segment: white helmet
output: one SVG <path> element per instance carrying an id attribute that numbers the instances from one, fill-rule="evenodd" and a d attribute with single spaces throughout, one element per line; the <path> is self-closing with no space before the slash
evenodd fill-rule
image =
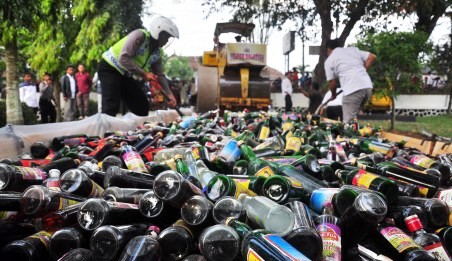
<path id="1" fill-rule="evenodd" d="M 151 20 L 149 32 L 150 32 L 152 37 L 157 40 L 159 36 L 160 32 L 164 31 L 171 35 L 172 37 L 179 38 L 179 32 L 177 27 L 174 23 L 174 22 L 167 18 L 162 16 L 158 16 Z"/>

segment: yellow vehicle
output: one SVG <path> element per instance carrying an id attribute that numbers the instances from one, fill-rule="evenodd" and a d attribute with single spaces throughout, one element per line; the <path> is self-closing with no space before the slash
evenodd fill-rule
<path id="1" fill-rule="evenodd" d="M 266 44 L 247 43 L 241 41 L 242 37 L 249 38 L 255 26 L 254 24 L 236 23 L 217 23 L 214 34 L 214 41 L 215 45 L 213 51 L 204 51 L 202 65 L 198 67 L 197 94 L 197 108 L 198 112 L 203 112 L 220 108 L 220 109 L 239 110 L 246 108 L 250 110 L 255 110 L 266 109 L 271 103 L 270 94 L 270 82 L 268 78 L 264 78 L 260 75 L 262 70 L 266 65 Z M 234 33 L 238 34 L 236 38 L 237 42 L 233 43 L 220 43 L 218 39 L 222 33 Z"/>

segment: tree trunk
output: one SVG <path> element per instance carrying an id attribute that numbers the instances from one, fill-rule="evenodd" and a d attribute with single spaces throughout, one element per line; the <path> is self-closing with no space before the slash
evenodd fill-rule
<path id="1" fill-rule="evenodd" d="M 326 41 L 330 40 L 333 29 L 333 23 L 331 19 L 331 8 L 330 1 L 326 0 L 314 0 L 314 3 L 319 14 L 320 15 L 322 32 L 321 35 L 322 40 L 321 42 L 319 59 L 317 64 L 314 70 L 313 80 L 317 82 L 322 86 L 326 79 L 324 67 L 324 63 L 327 57 L 326 45 Z"/>
<path id="2" fill-rule="evenodd" d="M 430 36 L 436 25 L 439 18 L 444 15 L 446 10 L 449 5 L 447 0 L 437 0 L 433 1 L 419 0 L 418 1 L 415 8 L 417 16 L 418 16 L 418 20 L 415 25 L 415 30 L 425 32 L 430 38 Z"/>
<path id="3" fill-rule="evenodd" d="M 17 47 L 17 42 L 14 36 L 12 40 L 5 44 L 6 83 L 6 120 L 7 124 L 19 125 L 23 125 L 24 121 L 22 112 L 21 101 L 20 103 L 17 75 L 18 72 L 17 67 L 18 56 Z"/>

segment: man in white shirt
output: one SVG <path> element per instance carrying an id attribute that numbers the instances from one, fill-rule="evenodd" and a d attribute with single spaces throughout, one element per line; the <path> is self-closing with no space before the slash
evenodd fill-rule
<path id="1" fill-rule="evenodd" d="M 288 79 L 290 72 L 286 72 L 285 77 L 283 77 L 281 84 L 282 93 L 285 98 L 285 112 L 287 113 L 291 111 L 292 109 L 292 101 L 291 96 L 293 91 L 292 86 L 292 84 L 289 78 Z"/>
<path id="2" fill-rule="evenodd" d="M 372 83 L 367 71 L 372 65 L 376 59 L 375 55 L 369 52 L 362 51 L 355 47 L 341 48 L 338 39 L 330 40 L 326 43 L 328 56 L 329 56 L 325 62 L 325 71 L 326 77 L 329 82 L 329 88 L 331 91 L 333 101 L 336 97 L 337 79 L 339 81 L 344 94 L 342 102 L 343 116 L 343 121 L 348 122 L 356 117 L 361 108 L 366 102 L 370 100 L 372 93 Z"/>
<path id="3" fill-rule="evenodd" d="M 19 86 L 19 97 L 21 102 L 23 102 L 35 112 L 33 113 L 37 113 L 38 109 L 38 105 L 37 92 L 36 84 L 32 81 L 31 74 L 27 72 L 27 73 L 24 74 L 23 80 L 24 80 Z"/>
<path id="4" fill-rule="evenodd" d="M 66 67 L 66 75 L 63 76 L 60 81 L 64 100 L 65 101 L 64 114 L 64 121 L 71 121 L 75 119 L 75 114 L 77 109 L 76 104 L 76 95 L 78 91 L 77 84 L 74 75 L 74 66 L 70 65 Z"/>

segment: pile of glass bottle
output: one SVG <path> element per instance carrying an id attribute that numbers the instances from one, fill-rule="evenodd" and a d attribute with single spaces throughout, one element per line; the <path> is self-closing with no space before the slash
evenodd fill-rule
<path id="1" fill-rule="evenodd" d="M 213 260 L 449 260 L 452 252 L 452 218 L 449 207 L 452 202 L 451 175 L 452 155 L 429 156 L 411 148 L 405 148 L 403 142 L 393 143 L 380 139 L 377 130 L 367 126 L 360 127 L 356 120 L 347 124 L 322 122 L 317 115 L 278 114 L 274 112 L 225 112 L 221 118 L 215 110 L 196 117 L 188 117 L 168 125 L 152 122 L 128 132 L 108 132 L 102 137 L 79 135 L 56 137 L 51 141 L 37 142 L 32 145 L 30 155 L 0 160 L 0 260 Z"/>

